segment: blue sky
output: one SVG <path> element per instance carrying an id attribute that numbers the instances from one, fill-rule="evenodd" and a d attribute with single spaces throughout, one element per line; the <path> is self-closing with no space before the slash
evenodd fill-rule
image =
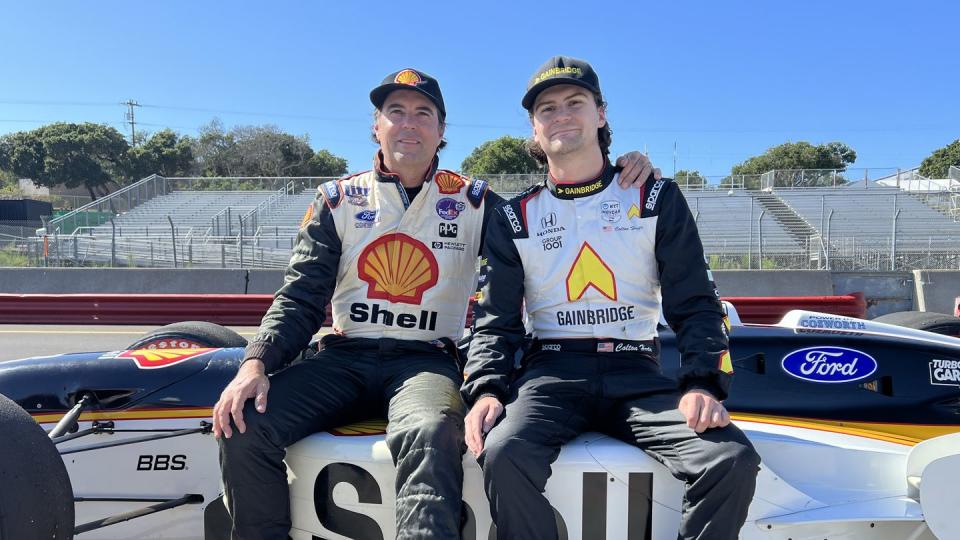
<path id="1" fill-rule="evenodd" d="M 845 142 L 859 153 L 855 168 L 916 167 L 930 152 L 960 137 L 960 41 L 955 35 L 960 12 L 957 2 L 739 2 L 405 2 L 86 2 L 1 0 L 0 7 L 0 133 L 32 129 L 53 121 L 109 123 L 126 132 L 121 102 L 132 98 L 143 105 L 136 112 L 140 129 L 154 131 L 166 126 L 189 135 L 216 116 L 227 125 L 272 123 L 293 134 L 308 134 L 313 148 L 325 148 L 348 159 L 351 170 L 367 169 L 375 147 L 368 137 L 371 120 L 368 93 L 387 73 L 407 66 L 422 69 L 439 79 L 447 101 L 449 147 L 442 152 L 442 165 L 455 169 L 476 145 L 502 135 L 528 136 L 530 127 L 520 101 L 527 79 L 544 60 L 557 53 L 589 59 L 599 74 L 614 135 L 614 152 L 643 148 L 666 173 L 673 173 L 674 143 L 678 167 L 712 175 L 728 174 L 731 166 L 784 141 Z"/>

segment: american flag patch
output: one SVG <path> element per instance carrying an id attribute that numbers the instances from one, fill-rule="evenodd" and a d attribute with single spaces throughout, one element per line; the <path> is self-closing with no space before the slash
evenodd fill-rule
<path id="1" fill-rule="evenodd" d="M 610 352 L 614 352 L 614 343 L 610 342 L 597 343 L 597 353 Z"/>

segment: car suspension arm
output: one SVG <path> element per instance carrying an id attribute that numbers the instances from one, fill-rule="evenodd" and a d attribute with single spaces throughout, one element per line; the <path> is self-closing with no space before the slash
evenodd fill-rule
<path id="1" fill-rule="evenodd" d="M 198 494 L 188 494 L 176 499 L 160 499 L 159 503 L 128 512 L 111 516 L 76 526 L 74 530 L 75 535 L 133 519 L 153 514 L 162 511 L 190 504 L 201 504 L 204 500 L 203 496 Z M 157 499 L 134 499 L 112 498 L 75 498 L 76 502 L 149 502 Z"/>
<path id="2" fill-rule="evenodd" d="M 50 439 L 55 439 L 61 436 L 68 431 L 72 429 L 83 410 L 92 402 L 92 398 L 89 394 L 85 394 L 64 416 L 48 434 Z"/>
<path id="3" fill-rule="evenodd" d="M 179 430 L 140 437 L 136 437 L 119 441 L 108 442 L 60 451 L 60 456 L 65 455 L 100 449 L 139 443 L 176 437 L 199 433 L 209 433 L 212 428 L 212 424 L 203 420 L 200 428 L 192 428 Z"/>

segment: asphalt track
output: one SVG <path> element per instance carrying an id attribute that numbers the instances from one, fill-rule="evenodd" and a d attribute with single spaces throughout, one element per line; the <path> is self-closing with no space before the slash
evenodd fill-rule
<path id="1" fill-rule="evenodd" d="M 64 353 L 77 352 L 121 350 L 149 331 L 153 330 L 157 326 L 69 325 L 0 325 L 0 362 L 24 357 L 54 355 Z M 256 333 L 257 327 L 229 327 L 248 340 Z"/>

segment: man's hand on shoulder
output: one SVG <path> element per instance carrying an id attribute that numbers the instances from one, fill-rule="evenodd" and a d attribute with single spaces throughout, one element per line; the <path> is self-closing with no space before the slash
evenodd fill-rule
<path id="1" fill-rule="evenodd" d="M 642 187 L 652 172 L 655 179 L 659 180 L 662 176 L 659 168 L 654 168 L 651 162 L 645 155 L 638 151 L 632 151 L 617 158 L 616 165 L 622 168 L 619 178 L 619 184 L 624 188 L 632 187 L 637 188 Z"/>
<path id="2" fill-rule="evenodd" d="M 699 433 L 701 433 L 707 429 L 717 427 L 726 427 L 730 422 L 729 415 L 723 404 L 707 391 L 698 389 L 693 389 L 686 392 L 680 400 L 678 408 L 687 420 L 687 426 Z"/>
<path id="3" fill-rule="evenodd" d="M 261 413 L 266 411 L 268 393 L 270 384 L 265 372 L 265 365 L 260 359 L 251 359 L 242 363 L 236 375 L 223 391 L 213 410 L 213 433 L 217 439 L 222 435 L 229 439 L 232 435 L 231 417 L 240 433 L 245 433 L 246 427 L 243 418 L 243 408 L 247 399 L 254 398 L 257 411 Z"/>
<path id="4" fill-rule="evenodd" d="M 465 441 L 469 449 L 476 457 L 483 451 L 485 436 L 503 413 L 504 407 L 496 396 L 486 395 L 477 400 L 465 418 Z"/>

